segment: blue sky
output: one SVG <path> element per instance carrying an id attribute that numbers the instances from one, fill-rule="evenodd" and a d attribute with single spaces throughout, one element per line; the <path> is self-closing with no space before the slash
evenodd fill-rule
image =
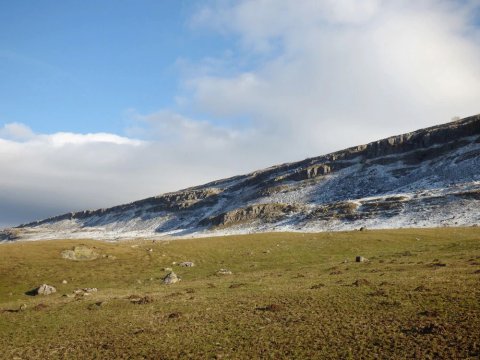
<path id="1" fill-rule="evenodd" d="M 135 1 L 131 0 L 79 1 L 66 0 L 62 1 L 3 1 L 0 8 L 0 123 L 19 122 L 27 124 L 39 132 L 69 131 L 76 132 L 122 132 L 126 126 L 124 112 L 132 108 L 142 112 L 151 112 L 161 108 L 175 108 L 175 96 L 178 90 L 181 70 L 181 60 L 196 62 L 206 56 L 217 56 L 228 46 L 224 37 L 211 35 L 204 31 L 192 31 L 188 20 L 198 5 L 191 1 Z"/>
<path id="2" fill-rule="evenodd" d="M 476 0 L 244 0 L 166 1 L 141 0 L 61 1 L 0 1 L 0 204 L 0 228 L 71 211 L 111 206 L 286 162 L 299 160 L 424 127 L 479 113 L 480 85 L 480 2 Z"/>

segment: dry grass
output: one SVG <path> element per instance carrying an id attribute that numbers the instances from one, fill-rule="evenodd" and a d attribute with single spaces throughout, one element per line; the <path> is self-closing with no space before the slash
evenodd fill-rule
<path id="1" fill-rule="evenodd" d="M 151 359 L 202 358 L 249 359 L 260 358 L 333 359 L 478 358 L 480 354 L 480 228 L 461 229 L 398 230 L 311 234 L 266 234 L 152 243 L 148 241 L 109 243 L 90 241 L 54 241 L 0 245 L 0 359 Z M 91 261 L 78 262 L 62 259 L 61 251 L 80 244 L 94 247 L 102 255 L 112 255 Z M 57 287 L 58 293 L 45 297 L 30 297 L 24 293 L 44 282 Z M 168 286 L 161 283 L 165 267 L 171 267 L 183 279 L 180 283 Z M 61 297 L 77 288 L 96 287 L 99 291 L 88 296 Z M 171 263 L 192 260 L 196 266 L 192 268 L 177 267 Z M 355 255 L 365 256 L 370 262 L 355 263 Z M 232 270 L 232 275 L 217 275 L 220 268 Z"/>

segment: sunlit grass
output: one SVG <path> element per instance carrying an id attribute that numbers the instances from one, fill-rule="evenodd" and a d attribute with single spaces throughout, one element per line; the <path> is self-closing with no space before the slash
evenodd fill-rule
<path id="1" fill-rule="evenodd" d="M 92 241 L 51 241 L 0 245 L 0 357 L 29 359 L 40 358 L 146 358 L 150 359 L 199 358 L 322 358 L 478 358 L 480 352 L 480 228 L 450 229 L 445 228 L 310 234 L 277 233 L 162 242 L 142 241 L 111 243 Z M 115 256 L 80 262 L 61 259 L 61 251 L 80 244 L 96 247 L 99 254 Z M 45 297 L 28 297 L 25 292 L 43 283 L 57 287 L 59 293 Z M 183 278 L 179 284 L 167 286 L 161 283 L 165 267 L 171 267 Z M 61 296 L 82 287 L 97 287 L 99 292 L 79 299 Z M 171 264 L 179 261 L 193 261 L 196 267 L 182 268 Z M 131 295 L 149 298 L 144 304 L 136 304 Z M 370 259 L 365 263 L 354 263 L 356 254 Z M 234 275 L 217 275 L 220 268 L 230 269 Z M 26 311 L 17 311 L 23 303 L 27 305 Z"/>

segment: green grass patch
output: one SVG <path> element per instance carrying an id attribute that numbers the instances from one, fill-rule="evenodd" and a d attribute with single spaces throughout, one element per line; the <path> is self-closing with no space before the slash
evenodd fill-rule
<path id="1" fill-rule="evenodd" d="M 291 233 L 276 233 L 171 241 L 128 241 L 117 243 L 72 240 L 10 243 L 0 247 L 0 358 L 39 359 L 111 359 L 242 358 L 336 359 L 385 358 L 479 358 L 480 352 L 480 228 L 442 228 L 307 234 Z M 73 261 L 62 258 L 61 252 L 82 244 L 94 249 L 100 256 L 92 261 Z M 48 296 L 29 296 L 24 294 L 43 283 L 55 286 L 58 293 Z M 168 273 L 162 270 L 170 266 L 183 280 L 167 287 L 160 280 Z M 88 296 L 73 296 L 73 290 L 88 287 L 99 291 Z M 171 265 L 183 261 L 193 261 L 196 265 L 190 268 Z M 366 257 L 369 262 L 355 263 L 357 254 Z M 221 268 L 233 271 L 233 275 L 217 275 Z"/>

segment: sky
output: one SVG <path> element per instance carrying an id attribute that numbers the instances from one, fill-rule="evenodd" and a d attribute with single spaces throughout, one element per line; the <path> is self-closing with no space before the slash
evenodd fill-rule
<path id="1" fill-rule="evenodd" d="M 470 116 L 480 112 L 480 0 L 449 1 L 437 0 L 243 0 L 236 1 L 128 0 L 0 1 L 0 228 L 73 211 L 112 206 L 287 162 L 300 160 L 401 133 L 450 121 L 454 117 Z"/>

